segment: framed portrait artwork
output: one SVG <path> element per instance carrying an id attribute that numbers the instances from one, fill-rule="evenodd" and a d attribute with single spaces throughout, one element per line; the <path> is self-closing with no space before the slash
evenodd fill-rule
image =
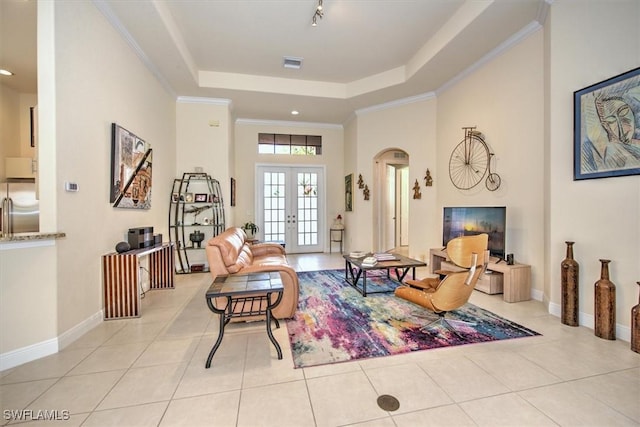
<path id="1" fill-rule="evenodd" d="M 637 68 L 574 92 L 574 180 L 578 180 L 640 174 L 640 68 Z"/>
<path id="2" fill-rule="evenodd" d="M 197 202 L 207 202 L 209 197 L 209 195 L 205 193 L 196 193 L 194 197 L 194 201 Z"/>
<path id="3" fill-rule="evenodd" d="M 353 174 L 348 174 L 350 175 L 345 176 L 345 211 L 350 212 L 353 210 Z"/>
<path id="4" fill-rule="evenodd" d="M 110 201 L 114 207 L 123 208 L 150 209 L 151 205 L 152 171 L 152 150 L 150 144 L 113 122 L 112 127 L 111 168 L 111 178 Z"/>

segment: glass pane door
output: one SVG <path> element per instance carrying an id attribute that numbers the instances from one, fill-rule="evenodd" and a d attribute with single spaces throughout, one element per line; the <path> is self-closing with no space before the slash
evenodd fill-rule
<path id="1" fill-rule="evenodd" d="M 322 190 L 323 176 L 323 168 L 279 167 L 260 166 L 257 175 L 258 181 L 257 186 L 259 190 L 257 212 L 263 216 L 257 220 L 262 222 L 264 241 L 276 241 L 285 243 L 288 253 L 319 252 L 323 250 L 324 223 L 321 219 L 324 194 Z"/>

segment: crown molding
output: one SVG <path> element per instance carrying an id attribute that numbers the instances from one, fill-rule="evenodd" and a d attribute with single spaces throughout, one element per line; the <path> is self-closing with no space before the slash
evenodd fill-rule
<path id="1" fill-rule="evenodd" d="M 105 0 L 92 0 L 93 3 L 98 10 L 104 15 L 107 20 L 123 38 L 147 68 L 156 78 L 167 92 L 168 92 L 174 99 L 177 95 L 169 83 L 161 72 L 149 58 L 133 37 L 126 29 Z"/>
<path id="2" fill-rule="evenodd" d="M 435 91 L 436 96 L 440 95 L 450 88 L 456 85 L 462 80 L 476 71 L 487 63 L 495 59 L 502 54 L 515 46 L 531 35 L 544 27 L 537 21 L 533 21 L 508 39 L 499 45 L 483 57 L 466 69 L 448 81 Z"/>
<path id="3" fill-rule="evenodd" d="M 244 125 L 265 126 L 273 126 L 296 127 L 318 128 L 323 129 L 328 129 L 343 130 L 343 125 L 339 124 L 308 122 L 285 121 L 275 120 L 262 120 L 241 118 L 237 118 L 235 121 L 236 124 Z"/>
<path id="4" fill-rule="evenodd" d="M 223 98 L 210 98 L 200 97 L 182 96 L 178 96 L 176 100 L 177 103 L 202 104 L 214 105 L 223 106 L 232 106 L 232 100 Z"/>
<path id="5" fill-rule="evenodd" d="M 421 94 L 417 95 L 392 101 L 363 108 L 355 110 L 355 115 L 358 116 L 370 113 L 376 111 L 384 110 L 414 103 L 436 98 L 435 92 L 428 92 Z"/>

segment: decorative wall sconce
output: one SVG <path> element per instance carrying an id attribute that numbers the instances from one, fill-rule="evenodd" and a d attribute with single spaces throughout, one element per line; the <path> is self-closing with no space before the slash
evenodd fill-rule
<path id="1" fill-rule="evenodd" d="M 364 200 L 368 201 L 370 197 L 370 191 L 368 187 L 365 183 L 363 191 L 364 199 Z"/>
<path id="2" fill-rule="evenodd" d="M 429 170 L 428 168 L 426 171 L 426 174 L 424 178 L 425 182 L 425 186 L 430 187 L 433 185 L 433 180 Z"/>
<path id="3" fill-rule="evenodd" d="M 363 189 L 365 186 L 365 182 L 364 184 L 363 178 L 361 174 L 359 174 L 358 183 L 357 181 L 358 187 L 359 189 Z"/>
<path id="4" fill-rule="evenodd" d="M 414 193 L 413 195 L 413 199 L 421 199 L 421 197 L 420 186 L 418 181 L 416 178 L 413 188 Z"/>

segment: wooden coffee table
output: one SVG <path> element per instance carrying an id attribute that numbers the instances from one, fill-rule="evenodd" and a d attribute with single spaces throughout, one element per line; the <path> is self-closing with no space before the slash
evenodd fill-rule
<path id="1" fill-rule="evenodd" d="M 367 292 L 367 272 L 374 270 L 387 270 L 387 278 L 392 279 L 390 270 L 394 270 L 398 281 L 402 283 L 409 270 L 412 270 L 412 277 L 415 281 L 415 271 L 416 267 L 422 267 L 427 265 L 425 262 L 417 260 L 398 254 L 392 254 L 395 260 L 379 261 L 375 266 L 363 266 L 362 262 L 365 257 L 356 258 L 346 254 L 342 256 L 345 260 L 345 281 L 359 292 L 365 297 L 369 294 L 378 293 L 386 293 L 394 291 L 391 290 Z"/>

